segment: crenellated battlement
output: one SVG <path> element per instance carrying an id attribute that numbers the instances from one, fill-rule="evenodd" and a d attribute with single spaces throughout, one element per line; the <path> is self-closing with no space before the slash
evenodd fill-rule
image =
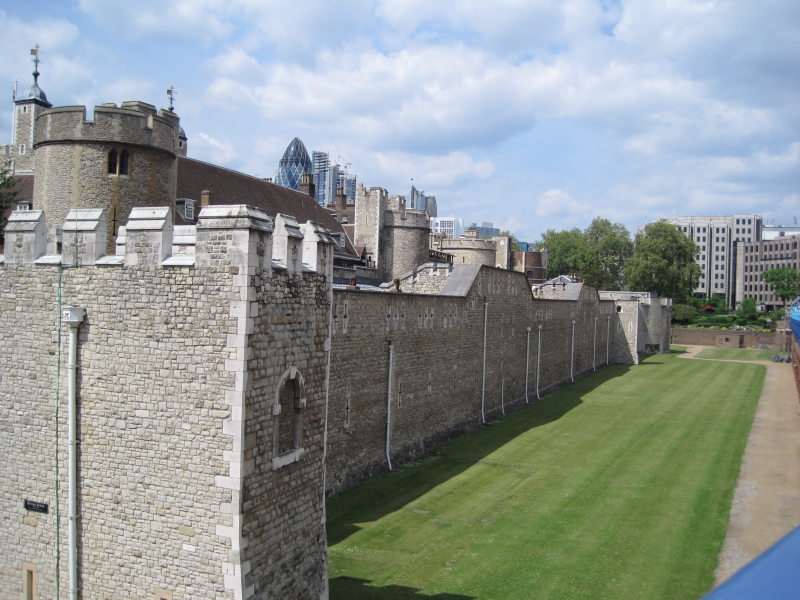
<path id="1" fill-rule="evenodd" d="M 51 144 L 83 142 L 126 144 L 157 149 L 175 156 L 179 124 L 179 117 L 169 110 L 158 110 L 152 105 L 138 101 L 125 102 L 119 107 L 112 103 L 97 105 L 94 110 L 94 118 L 87 121 L 87 110 L 85 106 L 69 106 L 55 107 L 44 111 L 36 120 L 35 147 Z"/>
<path id="2" fill-rule="evenodd" d="M 429 217 L 426 212 L 407 208 L 405 198 L 401 196 L 391 196 L 388 200 L 386 213 L 384 217 L 385 226 L 389 227 L 422 228 L 428 230 L 430 227 Z"/>
<path id="3" fill-rule="evenodd" d="M 5 230 L 7 252 L 0 263 L 50 265 L 126 267 L 193 267 L 197 268 L 236 267 L 242 275 L 269 274 L 274 270 L 301 277 L 307 273 L 318 273 L 332 280 L 332 239 L 322 225 L 312 222 L 299 224 L 292 218 L 279 214 L 275 220 L 259 209 L 245 205 L 203 206 L 197 225 L 174 227 L 171 207 L 137 207 L 132 210 L 127 225 L 120 227 L 116 242 L 116 254 L 104 255 L 107 216 L 105 209 L 73 209 L 67 215 L 62 232 L 61 254 L 46 255 L 47 227 L 45 211 L 14 211 Z"/>

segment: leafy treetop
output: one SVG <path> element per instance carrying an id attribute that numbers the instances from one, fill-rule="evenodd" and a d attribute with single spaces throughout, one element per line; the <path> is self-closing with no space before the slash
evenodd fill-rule
<path id="1" fill-rule="evenodd" d="M 660 296 L 673 298 L 677 302 L 688 301 L 699 281 L 700 270 L 694 259 L 697 249 L 696 245 L 675 226 L 665 221 L 658 221 L 647 225 L 636 237 L 633 255 L 626 265 L 624 271 L 628 289 L 653 292 Z"/>
<path id="2" fill-rule="evenodd" d="M 779 267 L 762 272 L 762 279 L 767 283 L 773 286 L 774 292 L 783 299 L 785 305 L 789 302 L 795 300 L 800 294 L 800 271 L 791 267 Z"/>

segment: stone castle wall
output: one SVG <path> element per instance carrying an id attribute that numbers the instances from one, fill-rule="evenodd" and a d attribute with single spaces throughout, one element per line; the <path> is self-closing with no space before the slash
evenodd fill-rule
<path id="1" fill-rule="evenodd" d="M 330 298 L 330 246 L 303 225 L 304 245 L 320 242 L 305 253 L 306 264 L 301 274 L 272 261 L 272 222 L 265 214 L 242 207 L 208 207 L 201 212 L 194 252 L 173 263 L 160 249 L 170 247 L 169 211 L 148 213 L 127 231 L 125 253 L 73 269 L 10 254 L 0 268 L 0 323 L 3 355 L 8 359 L 0 389 L 0 450 L 5 454 L 0 487 L 4 543 L 0 547 L 0 599 L 19 599 L 26 568 L 34 570 L 39 598 L 55 598 L 57 525 L 60 519 L 60 597 L 68 597 L 67 552 L 67 326 L 59 323 L 60 308 L 70 305 L 85 309 L 86 316 L 78 331 L 79 567 L 82 599 L 168 597 L 177 599 L 275 597 L 319 597 L 326 585 L 323 510 L 323 467 L 326 355 Z M 19 229 L 8 233 L 13 238 L 44 235 L 44 225 L 14 221 Z M 25 499 L 47 504 L 47 514 L 25 510 Z M 276 437 L 289 431 L 290 449 L 277 449 Z M 16 248 L 41 248 L 41 244 L 14 241 Z M 72 235 L 86 241 L 90 228 Z"/>
<path id="2" fill-rule="evenodd" d="M 335 493 L 426 452 L 457 435 L 497 419 L 552 390 L 610 362 L 635 362 L 641 327 L 653 338 L 658 321 L 637 310 L 638 300 L 602 301 L 595 290 L 578 282 L 557 288 L 567 298 L 534 299 L 524 274 L 480 265 L 426 265 L 402 280 L 399 292 L 332 289 L 332 242 L 322 227 L 242 206 L 203 207 L 196 228 L 182 228 L 178 254 L 169 208 L 136 208 L 120 236 L 118 256 L 102 256 L 105 216 L 102 210 L 73 211 L 66 220 L 63 265 L 44 253 L 45 215 L 39 211 L 16 211 L 6 229 L 7 253 L 0 267 L 0 342 L 9 362 L 0 392 L 0 448 L 7 456 L 0 481 L 4 533 L 13 543 L 0 546 L 0 600 L 19 597 L 25 569 L 34 569 L 40 596 L 53 598 L 56 574 L 52 558 L 57 541 L 66 557 L 66 325 L 59 325 L 60 308 L 69 304 L 87 310 L 79 332 L 79 563 L 83 598 L 152 597 L 160 589 L 178 598 L 316 597 L 325 593 L 324 493 Z M 24 500 L 46 503 L 51 509 L 45 515 L 25 509 Z M 67 594 L 66 558 L 61 559 L 61 590 Z M 60 511 L 62 534 L 57 538 L 56 523 Z"/>
<path id="3" fill-rule="evenodd" d="M 612 302 L 599 302 L 595 291 L 587 286 L 578 301 L 533 300 L 525 275 L 498 269 L 474 267 L 475 278 L 456 295 L 447 295 L 446 288 L 437 296 L 340 290 L 334 292 L 332 366 L 329 395 L 327 490 L 333 494 L 388 468 L 424 453 L 448 439 L 496 418 L 524 404 L 540 395 L 611 361 L 614 343 L 607 336 L 614 315 Z M 484 322 L 486 335 L 485 369 L 484 364 Z M 387 451 L 387 416 L 389 412 L 388 443 Z M 537 351 L 541 334 L 541 354 Z"/>

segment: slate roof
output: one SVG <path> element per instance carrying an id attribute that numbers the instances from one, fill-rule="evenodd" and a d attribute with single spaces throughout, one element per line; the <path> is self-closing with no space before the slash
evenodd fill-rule
<path id="1" fill-rule="evenodd" d="M 321 224 L 333 233 L 344 233 L 342 226 L 336 220 L 331 211 L 321 206 L 311 197 L 301 192 L 289 189 L 256 177 L 186 157 L 178 157 L 177 182 L 177 197 L 193 199 L 199 203 L 203 189 L 211 190 L 210 204 L 245 204 L 259 208 L 272 217 L 279 213 L 291 215 L 300 223 L 310 220 Z M 347 253 L 355 255 L 355 251 L 349 238 L 345 235 Z"/>

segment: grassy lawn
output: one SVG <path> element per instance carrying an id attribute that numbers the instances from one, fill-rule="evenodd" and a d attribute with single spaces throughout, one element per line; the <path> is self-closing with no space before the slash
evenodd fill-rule
<path id="1" fill-rule="evenodd" d="M 702 351 L 698 354 L 698 358 L 726 360 L 770 360 L 777 353 L 784 355 L 785 354 L 774 350 L 742 349 L 711 348 Z"/>
<path id="2" fill-rule="evenodd" d="M 502 420 L 463 437 L 414 464 L 371 481 L 328 501 L 331 597 L 335 599 L 487 598 L 510 599 L 696 599 L 709 589 L 726 527 L 733 487 L 765 372 L 764 366 L 679 359 L 676 354 L 649 356 L 640 366 L 614 365 L 579 381 Z"/>

